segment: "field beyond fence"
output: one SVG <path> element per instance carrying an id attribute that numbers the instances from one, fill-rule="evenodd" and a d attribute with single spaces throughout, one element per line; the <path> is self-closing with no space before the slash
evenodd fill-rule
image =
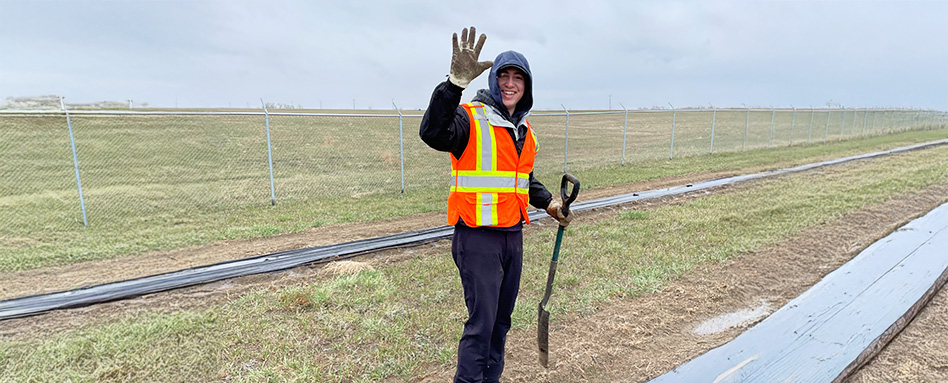
<path id="1" fill-rule="evenodd" d="M 0 271 L 10 271 L 206 243 L 214 240 L 265 236 L 329 224 L 395 216 L 443 210 L 449 177 L 449 155 L 429 149 L 417 136 L 422 115 L 397 112 L 356 114 L 235 112 L 82 111 L 60 112 L 4 112 L 0 113 L 0 223 Z M 690 109 L 656 111 L 538 112 L 529 118 L 541 144 L 535 175 L 547 185 L 555 185 L 561 173 L 633 164 L 637 162 L 822 142 L 898 132 L 942 128 L 948 120 L 943 112 L 896 109 Z M 423 196 L 386 211 L 386 202 L 406 195 Z"/>

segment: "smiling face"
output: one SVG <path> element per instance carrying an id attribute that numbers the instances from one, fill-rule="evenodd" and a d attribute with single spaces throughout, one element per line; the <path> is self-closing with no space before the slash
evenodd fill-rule
<path id="1" fill-rule="evenodd" d="M 520 69 L 513 67 L 509 67 L 503 69 L 498 72 L 497 77 L 498 84 L 501 91 L 502 101 L 511 116 L 514 114 L 517 104 L 522 97 L 525 87 L 525 78 L 524 74 Z"/>

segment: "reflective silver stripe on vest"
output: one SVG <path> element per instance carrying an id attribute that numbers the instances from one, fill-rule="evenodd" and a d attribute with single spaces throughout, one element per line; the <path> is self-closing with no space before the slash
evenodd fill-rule
<path id="1" fill-rule="evenodd" d="M 492 214 L 492 210 L 494 202 L 492 193 L 480 193 L 483 199 L 481 204 L 479 208 L 481 209 L 481 221 L 478 225 L 490 225 L 494 224 L 494 220 Z"/>
<path id="2" fill-rule="evenodd" d="M 486 171 L 494 170 L 494 165 L 492 160 L 493 154 L 492 128 L 486 114 L 485 108 L 482 104 L 481 106 L 472 107 L 472 114 L 477 121 L 477 125 L 480 132 L 480 151 L 478 154 L 480 158 L 481 170 Z"/>
<path id="3" fill-rule="evenodd" d="M 458 176 L 451 179 L 451 187 L 473 187 L 486 188 L 490 187 L 497 188 L 514 188 L 514 177 L 473 176 Z M 529 179 L 521 178 L 516 178 L 516 188 L 525 189 L 529 188 L 530 183 Z"/>

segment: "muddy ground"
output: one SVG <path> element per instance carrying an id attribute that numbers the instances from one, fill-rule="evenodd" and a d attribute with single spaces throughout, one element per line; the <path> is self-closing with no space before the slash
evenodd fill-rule
<path id="1" fill-rule="evenodd" d="M 747 309 L 776 310 L 872 243 L 908 221 L 948 201 L 948 185 L 939 185 L 917 194 L 900 196 L 880 205 L 868 207 L 795 236 L 776 246 L 692 271 L 662 291 L 616 301 L 587 316 L 572 315 L 556 318 L 551 325 L 551 369 L 543 370 L 536 362 L 535 331 L 512 330 L 508 338 L 507 382 L 644 382 L 734 338 L 752 323 L 699 336 L 693 330 L 707 319 Z M 0 299 L 88 286 L 276 251 L 329 244 L 443 225 L 442 214 L 425 214 L 387 222 L 317 228 L 305 232 L 256 240 L 231 241 L 200 247 L 17 273 L 1 274 Z M 218 304 L 260 286 L 288 286 L 324 278 L 321 264 L 275 273 L 240 278 L 136 298 L 1 322 L 0 339 L 19 339 L 42 336 L 88 324 L 149 312 L 169 312 Z M 848 382 L 948 382 L 948 349 L 941 340 L 948 339 L 948 292 L 943 288 L 917 318 L 867 365 L 855 373 Z M 730 173 L 701 173 L 585 192 L 583 200 L 722 177 Z M 357 258 L 377 267 L 417 256 L 439 255 L 449 251 L 447 240 L 408 249 L 396 249 Z M 608 219 L 623 209 L 648 209 L 665 203 L 678 203 L 710 193 L 724 193 L 743 186 L 733 186 L 680 197 L 583 212 L 583 220 Z M 453 368 L 432 371 L 411 381 L 450 382 Z M 531 225 L 525 231 L 547 230 L 551 225 Z"/>

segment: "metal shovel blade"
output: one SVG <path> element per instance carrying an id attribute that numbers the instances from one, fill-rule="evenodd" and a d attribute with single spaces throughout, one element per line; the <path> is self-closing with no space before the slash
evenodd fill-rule
<path id="1" fill-rule="evenodd" d="M 539 362 L 544 368 L 548 368 L 549 350 L 549 321 L 550 313 L 541 306 L 539 309 L 538 322 L 538 336 Z"/>
<path id="2" fill-rule="evenodd" d="M 548 368 L 549 352 L 549 330 L 550 312 L 545 310 L 545 306 L 549 300 L 552 290 L 552 286 L 556 271 L 557 261 L 551 261 L 545 293 L 543 298 L 538 306 L 538 334 L 537 338 L 538 342 L 539 362 L 544 368 Z M 562 232 L 561 226 L 557 237 L 561 238 Z M 558 251 L 559 241 L 557 241 L 557 249 Z"/>

